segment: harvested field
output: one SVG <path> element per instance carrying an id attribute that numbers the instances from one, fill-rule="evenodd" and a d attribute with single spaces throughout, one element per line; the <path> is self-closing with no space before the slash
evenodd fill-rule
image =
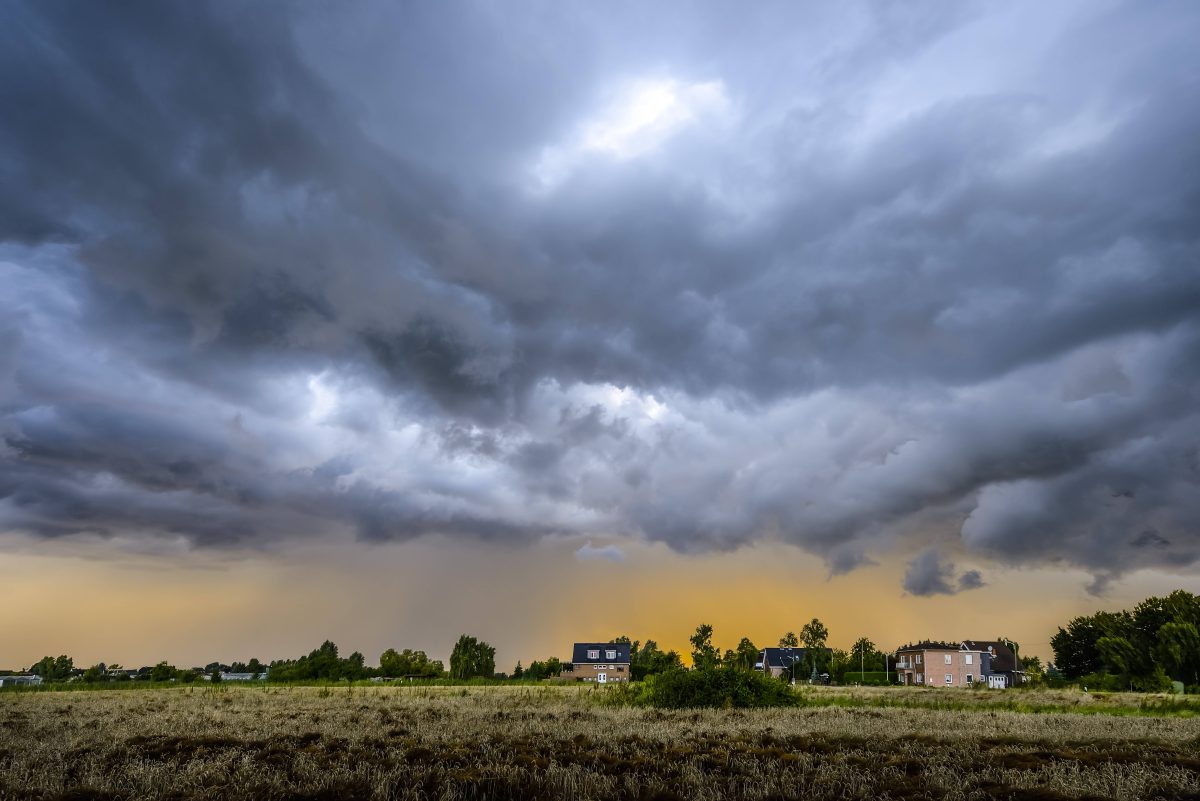
<path id="1" fill-rule="evenodd" d="M 0 693 L 0 799 L 689 799 L 1022 799 L 1200 799 L 1200 718 L 1018 712 L 977 703 L 969 709 L 823 706 L 767 710 L 657 711 L 596 703 L 599 694 L 570 688 L 222 688 L 136 691 Z"/>

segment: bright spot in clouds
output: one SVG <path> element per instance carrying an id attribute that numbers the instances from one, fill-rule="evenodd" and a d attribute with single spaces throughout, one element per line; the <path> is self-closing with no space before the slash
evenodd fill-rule
<path id="1" fill-rule="evenodd" d="M 595 115 L 583 121 L 571 141 L 544 149 L 533 171 L 540 185 L 549 188 L 563 180 L 577 165 L 590 156 L 601 154 L 617 160 L 629 160 L 650 154 L 688 127 L 727 118 L 730 112 L 730 103 L 722 81 L 685 83 L 672 79 L 643 79 L 627 83 L 614 93 L 611 100 Z"/>

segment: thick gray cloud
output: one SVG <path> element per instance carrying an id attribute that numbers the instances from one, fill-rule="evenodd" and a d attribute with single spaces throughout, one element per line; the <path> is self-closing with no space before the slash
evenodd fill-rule
<path id="1" fill-rule="evenodd" d="M 950 595 L 984 586 L 985 582 L 980 571 L 975 569 L 964 571 L 955 578 L 955 565 L 944 560 L 936 548 L 928 548 L 916 556 L 909 564 L 903 580 L 903 586 L 906 591 L 917 596 Z"/>
<path id="2" fill-rule="evenodd" d="M 1200 199 L 1200 59 L 1192 41 L 1200 16 L 1193 4 L 964 5 L 760 6 L 756 12 L 562 4 L 514 15 L 491 6 L 309 8 L 207 4 L 92 7 L 50 2 L 8 6 L 0 36 L 0 529 L 38 537 L 98 536 L 149 543 L 172 537 L 199 547 L 283 548 L 290 539 L 345 531 L 369 542 L 439 534 L 530 542 L 547 536 L 644 537 L 683 551 L 730 549 L 767 537 L 799 545 L 842 574 L 890 553 L 916 554 L 904 586 L 916 595 L 981 587 L 980 570 L 955 575 L 947 562 L 1080 566 L 1097 576 L 1093 590 L 1140 566 L 1192 572 L 1200 559 Z"/>

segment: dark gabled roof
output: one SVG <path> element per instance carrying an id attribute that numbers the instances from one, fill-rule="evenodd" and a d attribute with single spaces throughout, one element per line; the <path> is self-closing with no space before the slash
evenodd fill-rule
<path id="1" fill-rule="evenodd" d="M 926 640 L 903 646 L 897 649 L 897 653 L 908 651 L 939 650 L 959 650 L 960 646 L 958 643 L 952 643 Z"/>
<path id="2" fill-rule="evenodd" d="M 992 652 L 990 669 L 994 673 L 1018 671 L 1023 669 L 1018 662 L 1012 650 L 1004 643 L 997 641 L 982 641 L 964 640 L 963 645 L 970 650 L 986 652 Z"/>
<path id="3" fill-rule="evenodd" d="M 761 651 L 759 657 L 759 664 L 765 663 L 765 667 L 786 668 L 792 667 L 793 659 L 796 665 L 803 664 L 808 649 L 801 647 L 787 648 L 769 647 Z M 826 653 L 831 653 L 831 649 L 825 648 Z"/>
<path id="4" fill-rule="evenodd" d="M 630 663 L 630 643 L 592 642 L 594 643 L 574 643 L 573 647 L 572 664 L 603 663 Z M 588 650 L 596 650 L 600 652 L 599 658 L 589 659 L 587 654 Z M 609 650 L 616 650 L 616 658 L 612 659 L 607 658 L 605 652 Z"/>

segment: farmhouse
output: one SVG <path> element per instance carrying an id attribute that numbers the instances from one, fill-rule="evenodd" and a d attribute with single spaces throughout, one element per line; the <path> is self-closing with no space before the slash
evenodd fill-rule
<path id="1" fill-rule="evenodd" d="M 574 643 L 571 668 L 568 675 L 578 681 L 589 681 L 599 683 L 608 683 L 630 681 L 631 652 L 629 643 Z"/>

